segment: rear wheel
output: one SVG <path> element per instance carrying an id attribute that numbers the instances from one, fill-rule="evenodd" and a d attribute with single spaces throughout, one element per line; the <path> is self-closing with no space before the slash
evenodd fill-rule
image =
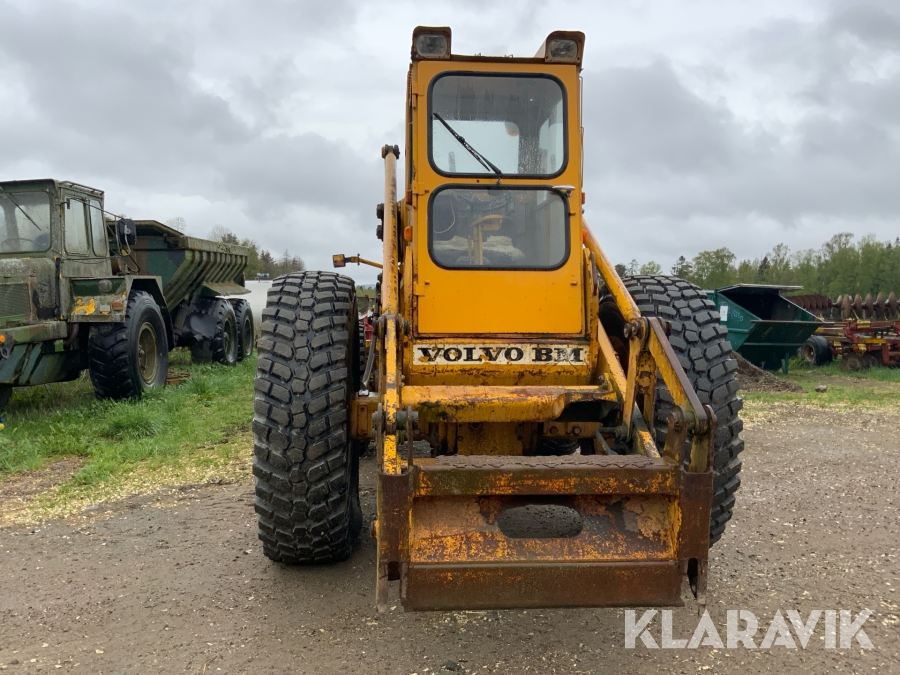
<path id="1" fill-rule="evenodd" d="M 238 354 L 238 339 L 236 318 L 234 309 L 229 301 L 224 299 L 216 299 L 209 310 L 213 316 L 215 327 L 212 339 L 204 339 L 191 347 L 192 361 L 197 362 L 213 362 L 225 365 L 233 365 L 237 362 Z"/>
<path id="2" fill-rule="evenodd" d="M 738 415 L 743 401 L 737 397 L 738 383 L 735 377 L 737 363 L 731 356 L 731 346 L 727 339 L 727 329 L 721 325 L 714 304 L 701 289 L 690 283 L 673 277 L 653 276 L 639 276 L 622 279 L 644 317 L 656 316 L 670 323 L 669 341 L 701 403 L 712 407 L 717 419 L 713 473 L 714 482 L 710 529 L 710 546 L 724 534 L 726 522 L 732 518 L 735 494 L 740 485 L 741 460 L 739 456 L 745 446 L 739 432 L 744 428 Z M 654 427 L 657 442 L 663 445 L 667 432 L 667 417 L 673 406 L 673 400 L 665 386 L 659 381 Z"/>
<path id="3" fill-rule="evenodd" d="M 249 303 L 245 300 L 237 300 L 233 306 L 236 320 L 237 332 L 237 360 L 242 361 L 252 355 L 254 345 L 255 333 L 253 314 Z"/>
<path id="4" fill-rule="evenodd" d="M 120 399 L 140 398 L 144 391 L 163 386 L 166 381 L 168 366 L 168 348 L 165 327 L 160 309 L 150 294 L 144 291 L 133 291 L 129 299 L 124 323 L 96 324 L 91 327 L 88 344 L 89 373 L 98 398 Z"/>
<path id="5" fill-rule="evenodd" d="M 359 388 L 359 362 L 355 290 L 353 280 L 329 272 L 303 272 L 275 279 L 263 315 L 255 384 L 254 444 L 255 508 L 258 515 L 258 531 L 266 557 L 285 563 L 324 563 L 345 560 L 352 551 L 362 526 L 358 481 L 358 452 L 349 437 L 349 415 L 351 395 Z"/>

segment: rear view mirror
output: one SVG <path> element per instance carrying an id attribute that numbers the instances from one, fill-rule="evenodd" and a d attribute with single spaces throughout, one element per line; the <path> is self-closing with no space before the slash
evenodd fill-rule
<path id="1" fill-rule="evenodd" d="M 117 221 L 116 230 L 116 236 L 118 248 L 124 256 L 130 253 L 130 249 L 136 242 L 136 228 L 133 220 L 124 218 Z"/>

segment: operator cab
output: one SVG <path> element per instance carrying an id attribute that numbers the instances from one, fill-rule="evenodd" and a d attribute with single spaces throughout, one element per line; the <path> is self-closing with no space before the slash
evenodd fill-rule
<path id="1" fill-rule="evenodd" d="M 414 31 L 408 114 L 407 161 L 407 203 L 416 279 L 411 301 L 418 316 L 415 332 L 422 335 L 479 335 L 500 334 L 583 335 L 586 329 L 581 238 L 581 143 L 578 95 L 583 34 L 562 32 L 552 34 L 535 58 L 460 56 L 450 53 L 450 29 L 419 28 Z M 557 47 L 550 57 L 547 43 Z M 465 311 L 456 311 L 464 300 Z"/>

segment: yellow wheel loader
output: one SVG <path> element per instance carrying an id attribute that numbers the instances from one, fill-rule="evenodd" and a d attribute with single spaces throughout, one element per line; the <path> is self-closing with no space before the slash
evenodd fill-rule
<path id="1" fill-rule="evenodd" d="M 372 531 L 377 541 L 376 604 L 384 608 L 394 580 L 405 609 L 417 610 L 582 606 L 671 606 L 681 604 L 684 583 L 704 603 L 709 545 L 721 536 L 733 507 L 743 445 L 732 350 L 711 301 L 690 282 L 655 275 L 620 279 L 583 218 L 581 72 L 584 38 L 580 32 L 552 32 L 533 58 L 454 55 L 450 28 L 420 27 L 414 30 L 407 90 L 403 194 L 396 193 L 397 146 L 384 146 L 385 198 L 377 210 L 384 257 L 380 263 L 338 254 L 334 264 L 365 263 L 381 267 L 371 341 L 360 340 L 354 282 L 333 272 L 302 272 L 274 280 L 263 316 L 256 384 L 253 467 L 259 530 L 265 554 L 277 562 L 303 564 L 339 561 L 350 556 L 363 524 L 358 492 L 359 456 L 373 439 L 377 458 L 377 509 Z"/>

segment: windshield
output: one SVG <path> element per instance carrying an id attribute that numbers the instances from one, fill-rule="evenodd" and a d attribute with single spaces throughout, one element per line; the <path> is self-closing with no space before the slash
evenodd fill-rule
<path id="1" fill-rule="evenodd" d="M 560 194 L 548 189 L 471 188 L 450 187 L 437 190 L 431 201 L 429 224 L 429 241 L 432 257 L 437 264 L 445 268 L 545 270 L 558 268 L 568 257 L 566 205 Z"/>
<path id="2" fill-rule="evenodd" d="M 565 167 L 565 98 L 562 86 L 556 79 L 546 76 L 520 75 L 515 76 L 451 73 L 435 78 L 430 90 L 430 150 L 432 163 L 440 173 L 456 175 L 492 174 L 492 164 L 505 175 L 538 176 L 555 176 Z M 482 162 L 466 146 L 470 146 L 488 162 Z"/>
<path id="3" fill-rule="evenodd" d="M 50 243 L 50 201 L 47 193 L 39 191 L 29 192 L 0 192 L 0 209 L 2 209 L 2 220 L 0 220 L 0 253 L 41 251 L 48 250 Z"/>

